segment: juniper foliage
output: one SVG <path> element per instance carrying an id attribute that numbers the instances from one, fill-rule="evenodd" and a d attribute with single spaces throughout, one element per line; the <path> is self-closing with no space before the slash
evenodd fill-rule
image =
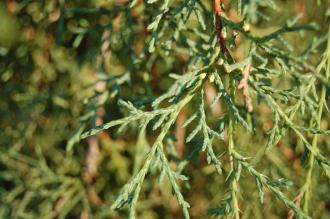
<path id="1" fill-rule="evenodd" d="M 329 84 L 330 70 L 330 34 L 328 12 L 323 12 L 322 22 L 303 23 L 302 15 L 279 19 L 277 25 L 267 27 L 268 23 L 281 14 L 283 1 L 267 0 L 208 1 L 194 0 L 171 1 L 167 0 L 132 1 L 112 2 L 105 7 L 77 7 L 66 1 L 60 1 L 53 11 L 59 14 L 55 24 L 47 24 L 55 29 L 57 44 L 64 45 L 69 42 L 76 51 L 83 50 L 84 41 L 93 42 L 93 47 L 86 48 L 79 58 L 93 62 L 94 79 L 89 79 L 87 87 L 78 90 L 95 90 L 90 96 L 84 99 L 85 109 L 75 132 L 67 142 L 65 151 L 56 152 L 58 157 L 67 158 L 63 172 L 59 166 L 63 158 L 48 164 L 40 146 L 35 147 L 35 157 L 23 154 L 21 145 L 0 155 L 1 164 L 11 171 L 17 162 L 34 174 L 30 176 L 6 170 L 2 178 L 15 184 L 9 193 L 1 191 L 3 195 L 0 215 L 27 218 L 41 217 L 50 212 L 49 218 L 63 218 L 74 216 L 97 218 L 117 217 L 143 218 L 144 201 L 150 191 L 157 186 L 170 188 L 185 218 L 195 217 L 192 210 L 199 202 L 190 203 L 189 188 L 195 177 L 192 168 L 198 161 L 211 166 L 212 186 L 208 195 L 214 199 L 204 214 L 221 218 L 237 218 L 258 217 L 258 211 L 250 212 L 253 208 L 275 208 L 272 204 L 287 206 L 288 218 L 314 218 L 316 214 L 310 205 L 316 196 L 320 202 L 326 202 L 324 195 L 316 193 L 316 184 L 328 186 L 330 178 L 329 139 L 330 131 L 322 123 L 328 123 Z M 85 175 L 81 178 L 83 170 L 73 166 L 79 166 L 82 154 L 93 160 L 93 138 L 105 145 L 114 144 L 107 149 L 112 175 L 101 171 L 102 179 L 94 183 L 100 191 L 95 191 L 93 183 L 97 174 L 90 171 L 87 160 Z M 302 173 L 296 175 L 280 151 L 287 147 L 301 163 Z M 174 132 L 185 129 L 183 156 L 178 149 Z M 124 139 L 134 146 L 127 160 L 122 144 L 119 139 Z M 107 184 L 112 180 L 124 184 L 120 190 L 112 191 Z M 23 1 L 15 13 L 19 14 L 29 10 L 29 1 Z M 107 204 L 101 205 L 95 194 L 101 191 Z M 89 141 L 90 151 L 81 152 L 81 145 Z M 316 7 L 329 6 L 328 1 L 320 1 Z M 10 211 L 5 209 L 11 202 L 18 203 Z M 271 209 L 272 214 L 283 216 L 283 212 Z M 38 210 L 28 211 L 31 204 L 38 206 Z M 183 124 L 178 122 L 181 115 L 186 115 Z M 74 72 L 69 63 L 65 71 Z M 297 45 L 295 39 L 305 40 Z M 255 207 L 257 198 L 261 204 Z M 262 168 L 265 163 L 271 167 Z M 24 184 L 21 179 L 29 179 Z M 76 119 L 78 113 L 72 113 Z"/>
<path id="2" fill-rule="evenodd" d="M 329 76 L 329 45 L 325 50 L 321 63 L 316 69 L 308 62 L 311 55 L 316 52 L 315 47 L 326 42 L 330 42 L 328 34 L 314 40 L 313 45 L 300 54 L 293 52 L 289 42 L 285 40 L 284 34 L 318 30 L 316 23 L 298 24 L 299 15 L 289 19 L 277 30 L 262 36 L 254 36 L 249 24 L 255 23 L 258 18 L 269 20 L 260 10 L 261 5 L 276 11 L 281 11 L 274 1 L 252 1 L 243 3 L 238 1 L 237 12 L 242 18 L 240 22 L 235 22 L 226 17 L 220 1 L 214 1 L 213 9 L 209 4 L 201 1 L 186 0 L 181 3 L 166 1 L 147 1 L 144 10 L 154 9 L 147 29 L 151 36 L 147 41 L 145 48 L 140 55 L 135 55 L 138 63 L 146 62 L 154 56 L 173 56 L 181 51 L 188 56 L 183 75 L 170 75 L 175 81 L 166 92 L 151 102 L 152 109 L 148 111 L 139 110 L 130 102 L 119 102 L 129 110 L 128 116 L 93 128 L 81 134 L 80 140 L 114 126 L 126 126 L 131 123 L 138 123 L 142 131 L 151 123 L 153 131 L 160 129 L 158 136 L 151 147 L 141 168 L 123 188 L 112 206 L 113 209 L 121 208 L 124 204 L 129 204 L 129 218 L 135 218 L 137 201 L 142 185 L 151 166 L 159 166 L 160 176 L 166 174 L 185 218 L 189 218 L 189 204 L 184 198 L 176 181 L 189 179 L 171 169 L 163 143 L 181 110 L 193 102 L 200 108 L 189 117 L 183 127 L 188 128 L 193 120 L 199 120 L 196 126 L 192 128 L 186 139 L 187 144 L 198 135 L 203 139 L 200 146 L 194 145 L 206 154 L 208 163 L 214 165 L 218 173 L 222 174 L 222 162 L 212 149 L 218 145 L 212 142 L 216 138 L 224 141 L 224 133 L 228 137 L 226 153 L 229 157 L 230 167 L 225 177 L 229 185 L 228 197 L 224 199 L 220 206 L 209 211 L 209 214 L 220 217 L 230 215 L 240 219 L 239 196 L 239 187 L 242 171 L 248 171 L 255 179 L 260 201 L 263 204 L 265 187 L 271 192 L 300 218 L 310 218 L 308 208 L 311 174 L 316 160 L 318 165 L 329 178 L 330 162 L 317 147 L 318 134 L 329 134 L 329 131 L 320 129 L 320 122 L 325 102 L 325 94 Z M 252 116 L 263 116 L 252 112 L 252 102 L 246 99 L 253 98 L 255 104 L 266 103 L 273 113 L 273 125 L 268 134 L 268 141 L 265 147 L 266 151 L 275 145 L 291 130 L 304 145 L 305 151 L 301 161 L 303 166 L 308 161 L 306 181 L 300 194 L 304 199 L 304 211 L 281 191 L 281 187 L 286 187 L 291 184 L 285 179 L 272 179 L 253 168 L 248 158 L 238 152 L 235 143 L 237 137 L 235 130 L 239 125 L 252 135 L 259 129 L 256 125 L 247 120 Z M 209 126 L 205 113 L 204 91 L 206 83 L 214 83 L 218 93 L 214 99 L 213 103 L 221 100 L 226 111 L 223 116 L 227 118 L 219 122 L 222 128 Z M 227 47 L 235 47 L 235 38 L 237 34 L 247 41 L 249 46 L 242 61 L 235 61 Z M 246 104 L 248 109 L 243 109 L 236 101 L 236 87 L 245 75 Z M 317 81 L 321 76 L 326 83 L 321 90 L 321 96 L 317 95 Z M 272 83 L 276 79 L 289 81 L 287 87 L 277 86 Z M 194 26 L 188 22 L 196 18 L 200 26 Z M 137 7 L 138 1 L 131 1 L 130 8 Z M 311 143 L 307 137 L 308 133 L 315 134 Z M 307 116 L 311 121 L 295 122 Z M 298 110 L 302 113 L 297 115 Z M 137 69 L 130 74 L 140 70 Z"/>

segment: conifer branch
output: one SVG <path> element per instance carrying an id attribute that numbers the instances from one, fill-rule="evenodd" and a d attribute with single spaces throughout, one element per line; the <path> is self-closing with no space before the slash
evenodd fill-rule
<path id="1" fill-rule="evenodd" d="M 157 67 L 157 63 L 163 60 L 179 74 L 168 74 L 174 81 L 165 91 L 152 97 L 147 104 L 138 105 L 133 101 L 119 101 L 128 111 L 128 115 L 100 126 L 93 126 L 90 130 L 84 131 L 87 120 L 83 120 L 82 125 L 70 142 L 70 147 L 79 140 L 116 126 L 121 130 L 133 124 L 143 128 L 144 133 L 149 125 L 153 133 L 160 131 L 146 156 L 141 168 L 122 189 L 112 206 L 113 210 L 129 204 L 129 217 L 132 219 L 137 217 L 139 195 L 148 172 L 154 166 L 160 169 L 159 177 L 160 181 L 166 176 L 185 218 L 190 218 L 188 210 L 190 206 L 181 192 L 177 180 L 188 180 L 182 173 L 191 158 L 200 152 L 205 152 L 208 164 L 212 164 L 220 175 L 227 167 L 217 155 L 216 139 L 224 140 L 224 130 L 227 129 L 228 143 L 227 148 L 229 159 L 229 171 L 226 181 L 230 183 L 229 193 L 222 201 L 219 207 L 209 210 L 210 215 L 225 217 L 230 215 L 236 219 L 240 218 L 241 213 L 238 199 L 239 185 L 243 187 L 244 182 L 240 181 L 242 168 L 247 170 L 255 179 L 261 204 L 265 187 L 275 196 L 300 217 L 309 218 L 296 203 L 290 201 L 278 187 L 287 187 L 290 183 L 286 179 L 272 180 L 255 170 L 238 151 L 235 139 L 238 135 L 236 128 L 237 122 L 250 134 L 257 128 L 251 119 L 253 109 L 252 98 L 255 96 L 266 102 L 273 112 L 273 123 L 269 133 L 266 149 L 283 139 L 288 129 L 292 129 L 303 143 L 310 159 L 314 158 L 326 173 L 330 162 L 321 153 L 314 142 L 309 143 L 305 133 L 312 133 L 317 140 L 318 134 L 329 134 L 328 130 L 321 130 L 320 126 L 306 126 L 303 122 L 299 123 L 294 122 L 301 114 L 308 113 L 314 117 L 321 119 L 323 109 L 316 104 L 315 85 L 316 78 L 323 78 L 323 85 L 329 79 L 320 72 L 314 77 L 301 76 L 306 69 L 314 70 L 306 59 L 323 41 L 314 43 L 311 50 L 305 51 L 300 58 L 292 53 L 292 48 L 283 35 L 288 33 L 316 29 L 316 24 L 297 24 L 299 17 L 292 18 L 276 30 L 263 36 L 257 36 L 249 30 L 252 23 L 251 10 L 255 11 L 258 17 L 264 17 L 258 9 L 262 4 L 258 1 L 244 4 L 238 0 L 238 14 L 245 17 L 241 22 L 234 22 L 229 18 L 224 16 L 220 0 L 213 0 L 213 11 L 209 11 L 202 1 L 186 0 L 179 2 L 148 0 L 146 6 L 147 10 L 156 11 L 153 15 L 148 16 L 147 30 L 151 32 L 146 39 L 144 50 L 134 59 L 136 65 L 129 72 L 150 71 L 144 66 L 151 66 L 152 73 Z M 183 107 L 190 104 L 193 99 L 199 107 L 193 109 L 190 116 L 182 126 L 189 130 L 186 139 L 188 152 L 190 145 L 197 145 L 184 161 L 176 161 L 179 167 L 177 172 L 173 171 L 169 164 L 169 157 L 176 154 L 167 151 L 164 142 Z M 223 101 L 224 116 L 215 122 L 209 122 L 204 100 L 204 85 L 209 82 L 214 84 L 217 89 L 217 94 L 212 102 Z M 235 48 L 235 38 L 238 34 L 251 45 L 246 58 L 235 63 L 228 48 Z M 289 80 L 298 80 L 300 84 L 290 83 L 292 87 L 283 90 L 281 86 L 276 86 L 272 83 L 278 79 L 287 72 Z M 106 80 L 117 89 L 131 81 L 123 76 L 119 78 Z M 171 55 L 182 58 L 186 68 L 178 70 L 168 60 Z M 242 89 L 246 108 L 236 103 L 236 89 Z M 267 0 L 263 6 L 278 10 L 277 5 L 271 0 Z M 190 25 L 191 16 L 195 12 L 197 27 Z M 290 106 L 278 104 L 279 100 L 285 102 L 296 101 Z M 207 24 L 214 23 L 214 30 L 207 30 Z M 131 1 L 131 7 L 136 6 L 137 1 Z M 310 168 L 306 180 L 310 178 Z M 155 82 L 152 89 L 157 89 Z M 97 102 L 94 106 L 103 105 Z M 302 90 L 297 92 L 297 87 Z M 257 94 L 252 96 L 251 92 Z"/>
<path id="2" fill-rule="evenodd" d="M 230 180 L 231 180 L 231 191 L 232 205 L 232 209 L 233 215 L 235 219 L 239 219 L 240 217 L 239 213 L 240 213 L 239 207 L 238 204 L 238 197 L 237 199 L 238 193 L 238 186 L 239 172 L 237 175 L 237 171 L 235 165 L 236 160 L 234 155 L 235 151 L 234 138 L 234 117 L 231 112 L 229 115 L 230 115 L 228 127 L 228 153 L 230 157 L 230 174 L 234 174 L 233 175 Z M 230 88 L 231 96 L 233 100 L 235 104 L 235 82 L 232 78 L 230 84 Z"/>
<path id="3" fill-rule="evenodd" d="M 220 0 L 214 0 L 214 12 L 215 18 L 216 24 L 215 22 L 216 29 L 216 33 L 220 47 L 221 47 L 221 51 L 225 57 L 229 57 L 230 55 L 229 51 L 226 46 L 225 41 L 223 29 L 223 25 L 221 17 L 221 7 L 222 1 Z"/>
<path id="4" fill-rule="evenodd" d="M 262 204 L 263 203 L 264 189 L 264 187 L 266 187 L 279 199 L 287 206 L 293 210 L 299 218 L 300 217 L 306 219 L 311 219 L 308 215 L 303 212 L 299 207 L 282 193 L 279 189 L 279 187 L 288 186 L 290 185 L 290 182 L 284 179 L 271 180 L 266 176 L 256 170 L 247 162 L 246 163 L 247 158 L 244 157 L 238 153 L 234 151 L 233 154 L 235 157 L 244 168 L 254 177 L 255 177 L 257 188 L 258 186 L 259 198 Z"/>
<path id="5" fill-rule="evenodd" d="M 251 67 L 251 61 L 249 61 L 245 67 L 242 73 L 243 76 L 237 88 L 239 89 L 243 89 L 243 95 L 245 99 L 246 107 L 247 105 L 248 112 L 252 112 L 253 110 L 252 100 L 249 93 L 248 78 L 250 73 Z"/>
<path id="6" fill-rule="evenodd" d="M 308 168 L 305 180 L 305 183 L 302 189 L 303 197 L 304 201 L 303 204 L 303 208 L 306 213 L 310 212 L 309 211 L 309 203 L 311 198 L 312 180 L 312 176 L 315 160 L 315 156 L 312 152 L 309 156 L 308 164 Z M 319 75 L 324 67 L 325 73 L 325 79 L 329 81 L 330 73 L 330 30 L 329 28 L 327 47 L 323 57 L 322 63 L 318 66 L 317 70 Z M 315 119 L 315 123 L 316 129 L 320 129 L 323 110 L 324 105 L 326 104 L 325 99 L 326 101 L 326 92 L 327 88 L 323 84 L 321 91 L 320 97 L 319 100 L 317 116 Z M 318 140 L 319 134 L 315 133 L 312 140 L 312 145 L 311 149 L 316 151 Z M 324 170 L 329 170 L 325 172 L 330 180 L 330 167 L 326 167 L 321 164 Z"/>

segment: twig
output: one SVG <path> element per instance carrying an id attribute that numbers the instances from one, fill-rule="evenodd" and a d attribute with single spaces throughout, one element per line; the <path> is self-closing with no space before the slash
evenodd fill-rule
<path id="1" fill-rule="evenodd" d="M 249 77 L 251 66 L 251 61 L 249 61 L 247 65 L 245 67 L 242 74 L 243 74 L 243 77 L 240 82 L 238 86 L 238 89 L 243 89 L 243 95 L 245 99 L 246 107 L 247 105 L 248 112 L 252 112 L 253 110 L 252 100 L 249 93 L 248 77 Z"/>
<path id="2" fill-rule="evenodd" d="M 231 182 L 231 192 L 232 204 L 233 214 L 233 218 L 238 219 L 240 218 L 239 214 L 239 210 L 237 197 L 238 189 L 237 181 L 234 177 Z M 230 157 L 230 162 L 231 170 L 233 171 L 235 167 L 234 164 L 235 159 L 233 155 L 234 151 L 235 152 L 233 136 L 234 136 L 234 132 L 233 121 L 231 118 L 229 122 L 229 127 L 228 131 L 229 141 L 228 150 Z"/>
<path id="3" fill-rule="evenodd" d="M 297 195 L 293 201 L 297 206 L 300 206 L 301 201 L 302 197 L 303 194 L 299 194 L 298 197 Z M 295 213 L 291 208 L 290 211 L 288 213 L 287 219 L 293 219 L 295 215 Z"/>
<path id="4" fill-rule="evenodd" d="M 216 20 L 216 32 L 219 44 L 220 44 L 221 50 L 225 57 L 230 57 L 230 53 L 225 44 L 225 40 L 222 34 L 223 28 L 223 24 L 221 18 L 221 4 L 222 0 L 214 0 L 214 12 Z"/>
<path id="5" fill-rule="evenodd" d="M 303 208 L 306 213 L 308 213 L 309 203 L 311 194 L 312 174 L 315 161 L 315 157 L 313 153 L 311 153 L 308 162 L 308 169 L 307 174 L 305 179 L 304 192 L 304 201 Z M 326 93 L 327 89 L 326 86 L 323 86 L 321 91 L 321 95 L 319 101 L 317 116 L 316 121 L 316 128 L 320 129 L 323 110 L 324 105 L 326 102 Z M 330 34 L 328 38 L 328 43 L 325 55 L 325 60 L 324 64 L 325 68 L 325 78 L 328 80 L 330 76 Z M 312 142 L 312 150 L 316 150 L 317 148 L 318 138 L 319 134 L 314 134 Z"/>
<path id="6" fill-rule="evenodd" d="M 183 156 L 185 143 L 186 132 L 186 128 L 184 128 L 182 127 L 185 121 L 187 116 L 185 111 L 181 111 L 183 112 L 180 112 L 177 118 L 176 122 L 175 135 L 177 140 L 175 144 L 175 146 L 177 153 L 178 157 L 180 157 L 181 158 Z"/>
<path id="7" fill-rule="evenodd" d="M 235 171 L 235 160 L 236 160 L 234 155 L 235 151 L 234 138 L 234 123 L 235 119 L 231 113 L 230 116 L 228 127 L 228 136 L 229 140 L 228 147 L 228 151 L 230 158 L 230 165 L 231 171 Z M 235 176 L 231 181 L 231 196 L 232 200 L 233 218 L 238 219 L 240 218 L 238 202 L 237 198 L 238 188 L 238 182 Z M 233 79 L 231 79 L 230 86 L 230 92 L 232 97 L 234 101 L 235 95 L 235 83 Z"/>

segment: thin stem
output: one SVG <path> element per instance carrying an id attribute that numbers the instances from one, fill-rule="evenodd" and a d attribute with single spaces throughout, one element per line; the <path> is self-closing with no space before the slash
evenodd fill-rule
<path id="1" fill-rule="evenodd" d="M 158 148 L 161 147 L 163 141 L 166 135 L 175 121 L 177 117 L 177 116 L 183 107 L 191 100 L 193 96 L 192 94 L 188 94 L 185 98 L 178 103 L 176 108 L 172 115 L 170 117 L 168 121 L 164 126 L 164 127 L 154 143 L 142 168 L 140 172 L 141 174 L 140 180 L 138 180 L 142 183 L 138 183 L 138 184 L 134 192 L 134 196 L 132 201 L 131 204 L 131 208 L 129 214 L 129 218 L 131 219 L 135 219 L 136 217 L 136 207 L 139 194 L 141 190 L 142 184 L 151 164 L 151 162 Z M 187 209 L 183 209 L 186 216 L 186 218 L 189 218 L 189 214 L 187 213 Z"/>
<path id="2" fill-rule="evenodd" d="M 225 44 L 225 40 L 222 34 L 223 28 L 223 24 L 221 18 L 221 0 L 214 0 L 214 11 L 215 19 L 216 32 L 219 44 L 220 44 L 221 50 L 221 51 L 224 55 L 226 57 L 230 56 L 229 50 L 227 48 Z"/>
<path id="3" fill-rule="evenodd" d="M 239 219 L 239 210 L 237 196 L 236 196 L 238 192 L 237 182 L 235 177 L 234 176 L 231 182 L 231 190 L 232 204 L 234 216 L 235 219 Z M 230 155 L 230 162 L 231 170 L 234 170 L 234 158 L 233 153 L 235 152 L 233 136 L 234 132 L 233 127 L 233 121 L 231 118 L 229 121 L 228 135 L 229 139 L 228 151 Z"/>
<path id="4" fill-rule="evenodd" d="M 230 165 L 231 171 L 235 171 L 235 160 L 234 156 L 235 152 L 234 138 L 234 119 L 232 115 L 232 113 L 230 116 L 228 130 L 228 136 L 229 140 L 228 147 L 228 151 L 230 158 Z M 232 205 L 234 217 L 235 219 L 239 219 L 240 218 L 239 214 L 239 210 L 237 197 L 238 189 L 236 177 L 233 177 L 231 183 L 231 189 Z M 230 87 L 231 95 L 234 102 L 235 98 L 235 81 L 231 77 L 230 82 Z"/>
<path id="5" fill-rule="evenodd" d="M 221 51 L 225 57 L 227 57 L 229 62 L 233 63 L 233 59 L 230 54 L 225 44 L 225 40 L 222 34 L 223 28 L 223 24 L 221 18 L 221 0 L 214 0 L 214 11 L 216 22 L 215 27 L 216 25 L 216 32 Z M 232 112 L 230 115 L 228 131 L 228 136 L 229 140 L 228 147 L 228 151 L 230 158 L 230 163 L 231 173 L 235 172 L 235 163 L 234 157 L 235 149 L 233 135 L 234 137 L 234 118 L 232 114 Z M 238 189 L 236 177 L 232 177 L 231 182 L 231 195 L 232 203 L 231 203 L 233 211 L 233 216 L 235 219 L 239 219 L 240 218 L 239 214 L 239 210 L 237 197 Z M 232 98 L 233 101 L 235 101 L 235 81 L 231 77 L 230 82 L 230 91 Z"/>
<path id="6" fill-rule="evenodd" d="M 312 174 L 315 160 L 315 156 L 312 152 L 309 157 L 307 174 L 305 180 L 304 188 L 303 188 L 305 192 L 304 195 L 304 202 L 303 209 L 307 214 L 308 212 L 309 207 L 309 203 L 311 196 L 312 176 Z M 324 103 L 325 105 L 326 90 L 326 86 L 322 86 L 321 94 L 318 107 L 318 112 L 316 120 L 316 125 L 319 130 L 322 117 L 323 109 Z M 327 81 L 329 79 L 330 69 L 330 36 L 329 34 L 328 39 L 327 49 L 325 54 L 326 66 L 325 77 Z M 312 150 L 316 151 L 317 147 L 318 139 L 319 134 L 314 134 L 312 142 Z M 329 28 L 329 32 L 330 34 L 330 30 Z"/>

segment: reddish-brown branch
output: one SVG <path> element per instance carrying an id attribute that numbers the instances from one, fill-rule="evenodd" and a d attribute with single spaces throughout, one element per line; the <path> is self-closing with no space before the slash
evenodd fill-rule
<path id="1" fill-rule="evenodd" d="M 223 25 L 221 18 L 221 0 L 214 0 L 214 12 L 216 20 L 216 32 L 219 44 L 220 44 L 221 50 L 225 57 L 230 56 L 229 50 L 227 48 L 225 44 L 225 40 L 223 36 L 222 37 Z"/>
<path id="2" fill-rule="evenodd" d="M 214 10 L 216 14 L 220 13 L 221 11 L 221 0 L 214 0 Z"/>

